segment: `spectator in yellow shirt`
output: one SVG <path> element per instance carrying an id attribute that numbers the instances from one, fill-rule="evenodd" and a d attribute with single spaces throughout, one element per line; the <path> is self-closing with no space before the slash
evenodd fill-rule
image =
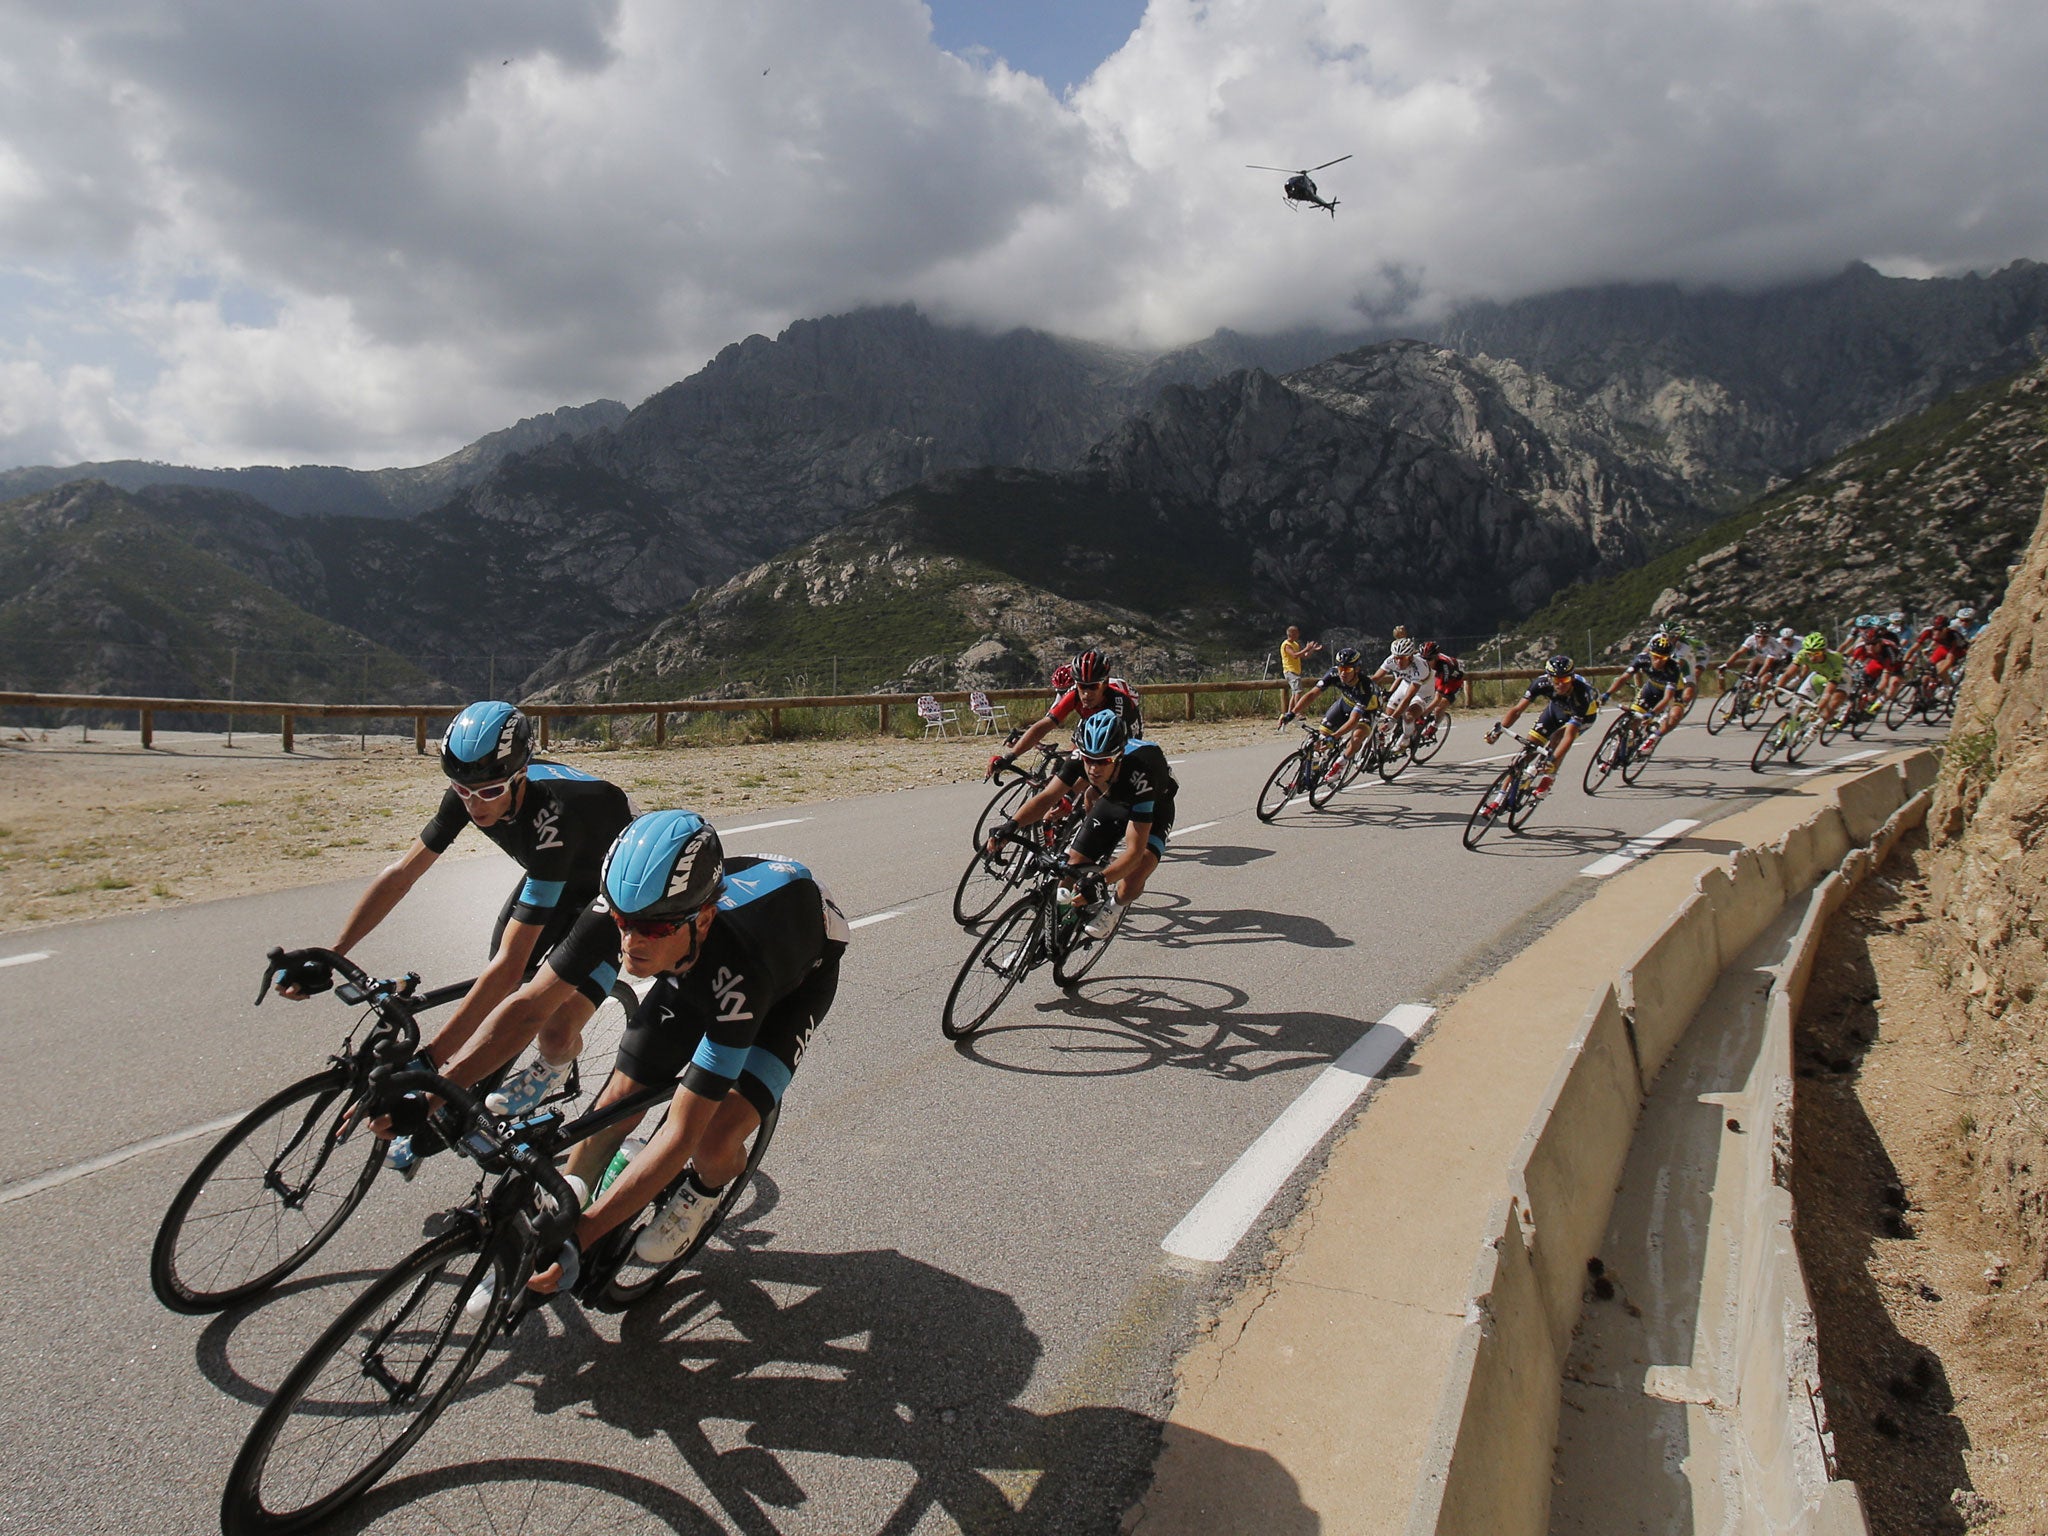
<path id="1" fill-rule="evenodd" d="M 1281 667 L 1289 692 L 1290 703 L 1301 695 L 1307 685 L 1303 674 L 1304 664 L 1323 649 L 1319 642 L 1313 641 L 1303 644 L 1299 625 L 1290 625 L 1280 648 Z"/>

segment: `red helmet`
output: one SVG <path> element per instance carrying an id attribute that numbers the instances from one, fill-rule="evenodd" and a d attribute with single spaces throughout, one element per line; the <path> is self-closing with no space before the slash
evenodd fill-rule
<path id="1" fill-rule="evenodd" d="M 1437 642 L 1431 640 L 1423 643 L 1421 647 L 1421 654 L 1425 659 L 1434 661 L 1439 653 L 1439 647 Z"/>
<path id="2" fill-rule="evenodd" d="M 1071 663 L 1063 662 L 1051 675 L 1051 688 L 1057 694 L 1063 694 L 1074 685 L 1074 669 Z"/>
<path id="3" fill-rule="evenodd" d="M 1107 677 L 1107 663 L 1101 652 L 1095 649 L 1090 649 L 1076 656 L 1072 664 L 1074 681 L 1078 686 L 1091 686 L 1105 681 Z"/>

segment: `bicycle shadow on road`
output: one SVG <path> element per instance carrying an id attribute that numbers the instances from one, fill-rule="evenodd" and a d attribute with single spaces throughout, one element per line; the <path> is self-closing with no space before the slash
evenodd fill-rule
<path id="1" fill-rule="evenodd" d="M 1188 863 L 1217 868 L 1235 868 L 1247 866 L 1262 859 L 1273 857 L 1276 850 L 1239 845 L 1175 844 L 1170 846 L 1169 859 L 1172 864 Z"/>
<path id="2" fill-rule="evenodd" d="M 1092 1405 L 1041 1414 L 1019 1405 L 1044 1349 L 1012 1297 L 893 1250 L 808 1255 L 761 1248 L 723 1253 L 621 1317 L 615 1342 L 582 1310 L 551 1310 L 549 1336 L 516 1349 L 535 1412 L 594 1418 L 632 1437 L 620 1456 L 692 1504 L 701 1524 L 674 1522 L 666 1528 L 770 1534 L 788 1523 L 773 1512 L 800 1511 L 807 1528 L 901 1536 L 948 1520 L 970 1536 L 1115 1528 L 1120 1515 L 1145 1490 L 1163 1429 L 1159 1419 L 1121 1407 Z M 1272 1506 L 1264 1528 L 1283 1536 L 1309 1536 L 1321 1528 L 1286 1472 L 1267 1455 L 1215 1442 L 1217 1467 L 1264 1488 Z"/>
<path id="3" fill-rule="evenodd" d="M 1036 1020 L 990 1026 L 957 1043 L 960 1053 L 999 1070 L 1037 1076 L 1108 1077 L 1178 1066 L 1234 1082 L 1328 1065 L 1360 1038 L 1357 1018 L 1305 1011 L 1245 1013 L 1250 997 L 1244 990 L 1218 981 L 1179 977 L 1111 976 L 1090 978 L 1073 994 L 1036 1005 Z"/>
<path id="4" fill-rule="evenodd" d="M 1185 895 L 1148 890 L 1125 919 L 1119 934 L 1123 942 L 1138 942 L 1176 949 L 1224 945 L 1279 942 L 1320 949 L 1349 948 L 1355 942 L 1337 934 L 1328 924 L 1309 916 L 1255 909 L 1195 909 Z"/>

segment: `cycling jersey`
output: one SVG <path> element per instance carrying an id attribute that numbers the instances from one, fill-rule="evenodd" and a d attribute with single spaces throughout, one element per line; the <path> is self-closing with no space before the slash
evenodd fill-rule
<path id="1" fill-rule="evenodd" d="M 805 1044 L 836 990 L 838 960 L 851 936 L 846 920 L 829 893 L 800 862 L 774 856 L 728 856 L 715 918 L 689 971 L 659 977 L 636 1009 L 618 1051 L 617 1067 L 642 1085 L 682 1079 L 683 1086 L 706 1098 L 721 1099 L 735 1084 L 763 1115 L 781 1099 Z M 595 924 L 615 927 L 610 911 L 601 901 L 585 916 L 564 946 L 573 967 L 579 946 L 596 941 Z"/>
<path id="2" fill-rule="evenodd" d="M 516 920 L 539 925 L 560 910 L 572 915 L 596 897 L 604 854 L 633 815 L 628 798 L 619 787 L 580 770 L 551 762 L 533 761 L 527 769 L 524 795 L 516 812 L 479 831 L 520 864 L 527 877 L 517 891 L 508 915 Z M 464 801 L 451 787 L 418 837 L 436 855 L 444 853 L 466 827 L 473 825 Z"/>
<path id="3" fill-rule="evenodd" d="M 1379 702 L 1379 690 L 1370 676 L 1359 670 L 1355 681 L 1346 684 L 1337 668 L 1331 667 L 1315 685 L 1317 689 L 1333 688 L 1359 708 L 1370 710 L 1376 709 Z"/>
<path id="4" fill-rule="evenodd" d="M 1460 658 L 1440 652 L 1430 664 L 1435 680 L 1435 691 L 1438 696 L 1447 698 L 1455 695 L 1464 684 L 1465 675 Z"/>
<path id="5" fill-rule="evenodd" d="M 1581 674 L 1574 672 L 1569 678 L 1561 680 L 1544 673 L 1537 676 L 1525 692 L 1524 701 L 1554 704 L 1571 716 L 1590 720 L 1597 712 L 1597 694 L 1591 683 Z"/>
<path id="6" fill-rule="evenodd" d="M 1401 683 L 1419 685 L 1430 680 L 1433 674 L 1430 664 L 1418 654 L 1412 653 L 1405 657 L 1398 657 L 1390 654 L 1382 664 L 1375 675 L 1386 675 Z"/>
<path id="7" fill-rule="evenodd" d="M 1085 859 L 1095 860 L 1107 855 L 1124 826 L 1133 820 L 1150 824 L 1147 841 L 1155 853 L 1163 855 L 1173 819 L 1177 783 L 1161 747 L 1146 740 L 1128 741 L 1110 781 L 1084 821 L 1072 845 Z M 1060 768 L 1059 775 L 1070 788 L 1080 783 L 1086 773 L 1079 758 Z"/>
<path id="8" fill-rule="evenodd" d="M 1867 675 L 1874 677 L 1885 672 L 1898 672 L 1900 668 L 1900 652 L 1896 642 L 1885 631 L 1880 633 L 1852 648 L 1847 654 L 1850 660 L 1861 663 Z"/>
<path id="9" fill-rule="evenodd" d="M 1930 658 L 1938 651 L 1944 655 L 1964 656 L 1969 648 L 1969 641 L 1954 624 L 1943 626 L 1930 626 L 1922 630 L 1914 641 L 1914 646 L 1929 645 Z"/>
<path id="10" fill-rule="evenodd" d="M 1752 652 L 1762 659 L 1770 661 L 1782 661 L 1794 653 L 1791 643 L 1772 635 L 1760 639 L 1752 633 L 1736 646 L 1730 657 L 1731 663 L 1746 652 Z"/>
<path id="11" fill-rule="evenodd" d="M 1123 721 L 1133 737 L 1142 730 L 1142 710 L 1138 697 L 1121 679 L 1111 678 L 1106 681 L 1103 700 L 1097 709 L 1109 708 Z M 1048 710 L 1047 718 L 1058 724 L 1079 713 L 1082 708 L 1078 687 L 1072 687 L 1056 699 Z"/>
<path id="12" fill-rule="evenodd" d="M 1687 674 L 1675 654 L 1661 659 L 1646 651 L 1635 655 L 1624 677 L 1640 676 L 1646 684 L 1655 684 L 1660 690 L 1679 686 Z"/>
<path id="13" fill-rule="evenodd" d="M 1796 659 L 1797 664 L 1829 684 L 1838 684 L 1845 674 L 1849 660 L 1840 651 L 1826 649 L 1817 656 L 1803 651 Z"/>

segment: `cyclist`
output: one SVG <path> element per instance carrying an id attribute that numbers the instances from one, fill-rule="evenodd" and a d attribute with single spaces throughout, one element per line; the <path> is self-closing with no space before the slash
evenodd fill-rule
<path id="1" fill-rule="evenodd" d="M 1644 754 L 1649 753 L 1663 734 L 1675 729 L 1684 712 L 1685 671 L 1677 656 L 1674 636 L 1661 631 L 1651 638 L 1646 649 L 1635 656 L 1627 667 L 1616 674 L 1600 697 L 1604 703 L 1613 692 L 1632 679 L 1636 682 L 1638 703 L 1645 711 L 1659 711 L 1659 722 L 1646 733 L 1639 749 Z"/>
<path id="2" fill-rule="evenodd" d="M 1756 682 L 1766 681 L 1793 653 L 1794 632 L 1788 628 L 1781 629 L 1774 636 L 1768 624 L 1759 621 L 1717 669 L 1724 675 L 1747 655 L 1751 658 L 1743 664 L 1746 675 Z"/>
<path id="3" fill-rule="evenodd" d="M 1903 661 L 1909 663 L 1924 647 L 1927 651 L 1927 660 L 1941 678 L 1946 679 L 1954 668 L 1966 659 L 1969 643 L 1961 628 L 1946 615 L 1938 615 L 1916 636 Z M 1975 609 L 1958 609 L 1957 617 L 1966 623 L 1975 616 Z"/>
<path id="4" fill-rule="evenodd" d="M 1421 655 L 1431 668 L 1433 677 L 1433 696 L 1426 713 L 1427 717 L 1423 727 L 1424 741 L 1434 728 L 1433 722 L 1449 715 L 1452 702 L 1467 685 L 1466 675 L 1460 658 L 1442 650 L 1438 642 L 1433 640 L 1422 643 Z"/>
<path id="5" fill-rule="evenodd" d="M 1160 746 L 1134 737 L 1114 710 L 1102 710 L 1084 719 L 1075 735 L 1076 753 L 1055 769 L 1053 781 L 992 832 L 989 845 L 992 852 L 1007 834 L 1036 823 L 1085 782 L 1084 815 L 1068 845 L 1068 863 L 1078 865 L 1109 859 L 1097 878 L 1112 894 L 1085 920 L 1085 932 L 1099 939 L 1111 933 L 1122 911 L 1140 896 L 1163 855 L 1173 822 L 1177 784 Z"/>
<path id="6" fill-rule="evenodd" d="M 1903 665 L 1899 642 L 1893 631 L 1873 615 L 1864 625 L 1847 654 L 1850 660 L 1860 667 L 1871 699 L 1870 709 L 1873 714 L 1894 696 L 1902 682 Z"/>
<path id="7" fill-rule="evenodd" d="M 583 771 L 533 758 L 531 722 L 508 702 L 472 703 L 453 719 L 441 743 L 440 762 L 449 784 L 438 809 L 403 856 L 376 876 L 352 909 L 331 949 L 345 955 L 380 924 L 465 829 L 473 825 L 520 864 L 525 876 L 505 900 L 492 932 L 489 961 L 469 992 L 423 1050 L 430 1063 L 447 1062 L 566 934 L 597 890 L 603 852 L 632 816 L 629 800 L 620 788 Z M 578 1017 L 542 1021 L 542 1053 L 560 1063 L 552 1079 L 559 1083 L 580 1049 L 580 1026 L 606 994 L 616 975 L 616 956 L 591 955 L 585 968 L 570 977 L 571 990 L 589 1004 Z M 280 994 L 297 1000 L 331 987 L 332 975 L 320 961 L 292 958 L 273 977 Z M 418 1161 L 409 1138 L 399 1138 L 390 1149 L 391 1166 L 409 1174 Z"/>
<path id="8" fill-rule="evenodd" d="M 990 758 L 989 775 L 1014 765 L 1015 760 L 1068 720 L 1084 718 L 1107 707 L 1117 713 L 1134 735 L 1142 729 L 1142 709 L 1137 694 L 1125 683 L 1109 676 L 1106 660 L 1100 650 L 1091 649 L 1076 656 L 1071 663 L 1071 686 L 1056 697 L 1044 717 L 1030 725 L 1008 749 Z"/>
<path id="9" fill-rule="evenodd" d="M 1434 671 L 1429 661 L 1420 652 L 1416 642 L 1403 629 L 1391 643 L 1389 654 L 1372 676 L 1373 683 L 1388 682 L 1388 694 L 1384 714 L 1391 721 L 1407 718 L 1406 734 L 1411 737 L 1418 728 L 1425 712 L 1424 688 L 1434 681 Z"/>
<path id="10" fill-rule="evenodd" d="M 1597 717 L 1599 700 L 1591 682 L 1577 672 L 1572 658 L 1564 653 L 1551 656 L 1524 693 L 1488 731 L 1484 740 L 1491 744 L 1516 721 L 1529 705 L 1541 700 L 1544 707 L 1529 735 L 1547 747 L 1550 761 L 1536 789 L 1539 795 L 1547 794 L 1574 740 Z"/>
<path id="11" fill-rule="evenodd" d="M 1843 683 L 1849 664 L 1848 658 L 1840 651 L 1828 648 L 1825 633 L 1814 630 L 1805 636 L 1783 679 L 1783 686 L 1791 690 L 1797 681 L 1796 693 L 1802 698 L 1813 699 L 1817 685 L 1822 685 L 1817 706 L 1817 716 L 1824 721 L 1845 698 Z"/>
<path id="12" fill-rule="evenodd" d="M 1326 735 L 1345 734 L 1345 745 L 1339 758 L 1332 762 L 1327 772 L 1330 777 L 1340 777 L 1355 757 L 1381 699 L 1375 681 L 1361 673 L 1362 653 L 1351 645 L 1338 649 L 1331 667 L 1318 682 L 1291 703 L 1278 722 L 1283 725 L 1305 715 L 1316 698 L 1326 689 L 1335 688 L 1341 696 L 1327 710 L 1321 726 Z"/>
<path id="13" fill-rule="evenodd" d="M 580 919 L 567 947 L 618 945 L 628 975 L 657 978 L 632 1016 L 598 1109 L 649 1086 L 678 1083 L 662 1128 L 580 1216 L 572 1244 L 578 1253 L 644 1208 L 687 1167 L 682 1183 L 635 1243 L 635 1254 L 647 1263 L 664 1263 L 684 1250 L 714 1214 L 726 1184 L 745 1168 L 747 1139 L 781 1099 L 813 1033 L 832 1005 L 850 932 L 838 906 L 802 863 L 776 856 L 725 858 L 716 830 L 692 811 L 662 810 L 634 818 L 603 859 L 603 897 Z M 566 1171 L 592 1189 L 632 1125 L 623 1122 L 576 1145 Z M 575 1279 L 559 1263 L 534 1275 L 532 1287 L 546 1293 Z"/>
<path id="14" fill-rule="evenodd" d="M 1962 634 L 1966 643 L 1973 643 L 1988 626 L 1989 618 L 1978 619 L 1975 608 L 1967 605 L 1958 608 L 1954 617 L 1955 628 Z"/>
<path id="15" fill-rule="evenodd" d="M 1673 728 L 1696 699 L 1698 678 L 1707 663 L 1708 652 L 1704 642 L 1682 624 L 1668 624 L 1660 631 L 1671 640 L 1673 647 L 1672 656 L 1681 669 L 1681 682 L 1675 715 L 1670 724 Z"/>

